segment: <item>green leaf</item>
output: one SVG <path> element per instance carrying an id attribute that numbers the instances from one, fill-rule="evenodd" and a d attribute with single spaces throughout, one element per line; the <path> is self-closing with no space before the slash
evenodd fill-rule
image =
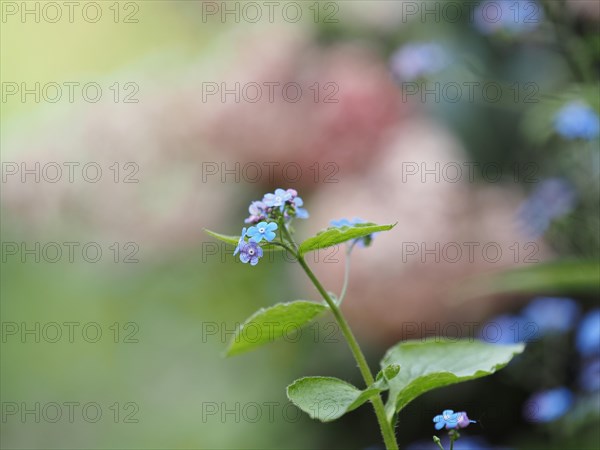
<path id="1" fill-rule="evenodd" d="M 332 421 L 357 408 L 384 389 L 372 386 L 362 391 L 345 381 L 331 377 L 306 377 L 297 380 L 287 388 L 287 395 L 290 400 L 303 411 L 307 413 L 311 418 L 326 422 Z"/>
<path id="2" fill-rule="evenodd" d="M 417 397 L 433 389 L 489 375 L 504 367 L 515 355 L 521 353 L 524 349 L 524 344 L 508 345 L 499 345 L 471 339 L 451 340 L 437 337 L 425 340 L 404 341 L 389 349 L 380 364 L 384 368 L 392 364 L 398 364 L 402 366 L 402 370 L 393 378 L 388 381 L 390 388 L 389 398 L 386 407 L 386 415 L 392 423 L 396 413 Z"/>
<path id="3" fill-rule="evenodd" d="M 266 309 L 262 308 L 254 314 L 238 328 L 226 352 L 226 356 L 231 356 L 249 351 L 282 337 L 291 335 L 301 327 L 307 324 L 324 311 L 328 309 L 326 305 L 309 301 L 296 301 L 288 303 L 280 303 Z"/>
<path id="4" fill-rule="evenodd" d="M 240 236 L 232 236 L 220 234 L 207 229 L 203 229 L 207 234 L 221 241 L 234 246 L 237 246 Z M 261 247 L 265 250 L 278 251 L 282 251 L 286 250 L 283 247 L 269 243 L 260 243 Z"/>
<path id="5" fill-rule="evenodd" d="M 335 227 L 331 227 L 318 233 L 317 235 L 307 239 L 299 247 L 299 252 L 301 256 L 308 252 L 329 247 L 351 240 L 367 236 L 377 232 L 387 231 L 393 228 L 397 224 L 387 225 L 379 225 L 372 223 L 364 223 L 351 226 Z"/>
<path id="6" fill-rule="evenodd" d="M 237 246 L 239 240 L 239 236 L 229 236 L 217 233 L 207 229 L 203 230 L 209 235 L 221 241 L 232 245 Z"/>

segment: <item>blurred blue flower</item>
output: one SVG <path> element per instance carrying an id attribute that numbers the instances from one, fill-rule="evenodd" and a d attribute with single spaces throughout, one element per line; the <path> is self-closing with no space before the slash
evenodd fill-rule
<path id="1" fill-rule="evenodd" d="M 535 29 L 544 19 L 543 10 L 539 3 L 533 0 L 488 0 L 479 4 L 474 12 L 475 26 L 481 33 L 488 35 L 500 32 L 504 32 L 512 34 L 518 34 Z"/>
<path id="2" fill-rule="evenodd" d="M 548 229 L 552 221 L 571 212 L 574 208 L 577 197 L 574 187 L 566 180 L 559 178 L 551 178 L 543 181 L 537 186 L 526 200 L 521 205 L 517 213 L 517 221 L 522 224 L 532 237 L 539 237 Z"/>
<path id="3" fill-rule="evenodd" d="M 292 197 L 292 193 L 279 188 L 273 193 L 268 193 L 264 195 L 263 202 L 266 206 L 271 207 L 279 207 L 282 212 L 286 202 L 291 201 Z"/>
<path id="4" fill-rule="evenodd" d="M 245 243 L 240 250 L 240 259 L 242 263 L 249 263 L 253 266 L 257 264 L 259 260 L 263 255 L 263 250 L 259 247 L 257 243 L 253 241 L 248 241 L 250 242 Z"/>
<path id="5" fill-rule="evenodd" d="M 444 410 L 441 415 L 437 415 L 433 418 L 434 426 L 436 430 L 441 430 L 442 428 L 451 429 L 457 429 L 465 428 L 471 423 L 475 423 L 475 421 L 470 420 L 465 412 L 456 412 L 456 413 L 452 410 Z"/>
<path id="6" fill-rule="evenodd" d="M 577 333 L 576 342 L 577 349 L 582 356 L 600 355 L 600 308 L 596 308 L 587 313 L 581 322 Z"/>
<path id="7" fill-rule="evenodd" d="M 263 238 L 264 239 L 269 242 L 273 240 L 276 236 L 275 229 L 276 231 L 278 227 L 275 222 L 266 223 L 268 222 L 261 222 L 254 226 L 250 227 L 247 232 L 247 236 L 253 241 L 257 243 L 261 242 Z"/>
<path id="8" fill-rule="evenodd" d="M 591 360 L 584 362 L 581 370 L 579 374 L 579 385 L 581 389 L 587 392 L 594 392 L 600 390 L 600 356 Z"/>
<path id="9" fill-rule="evenodd" d="M 335 220 L 331 220 L 330 223 L 331 226 L 338 227 L 351 226 L 353 225 L 350 220 L 346 219 L 347 218 L 343 218 L 341 219 Z"/>
<path id="10" fill-rule="evenodd" d="M 421 77 L 439 72 L 449 64 L 449 57 L 445 49 L 440 44 L 429 42 L 414 42 L 405 45 L 392 54 L 390 60 L 391 70 L 395 77 L 402 81 L 412 81 Z"/>
<path id="11" fill-rule="evenodd" d="M 541 335 L 551 332 L 565 332 L 570 330 L 574 325 L 580 314 L 580 307 L 575 301 L 569 298 L 547 297 L 536 297 L 523 309 L 522 314 L 524 318 L 536 324 Z"/>
<path id="12" fill-rule="evenodd" d="M 555 116 L 554 123 L 556 131 L 563 137 L 570 140 L 580 139 L 591 140 L 600 135 L 600 118 L 596 112 L 590 107 L 584 103 L 579 101 L 573 101 L 562 107 Z"/>
<path id="13" fill-rule="evenodd" d="M 539 392 L 532 395 L 524 405 L 523 414 L 526 420 L 531 422 L 544 423 L 555 421 L 567 413 L 573 403 L 573 395 L 571 391 L 565 387 L 561 387 Z"/>
<path id="14" fill-rule="evenodd" d="M 245 226 L 242 230 L 242 232 L 237 245 L 235 249 L 233 254 L 234 256 L 237 255 L 237 254 L 245 244 L 245 240 L 244 239 L 246 235 L 246 230 Z"/>
<path id="15" fill-rule="evenodd" d="M 529 342 L 538 337 L 538 328 L 536 324 L 528 321 L 523 316 L 503 314 L 495 317 L 486 323 L 479 332 L 480 339 L 490 343 L 494 343 L 502 345 L 524 342 Z"/>
<path id="16" fill-rule="evenodd" d="M 330 225 L 334 227 L 338 227 L 351 226 L 359 224 L 366 223 L 366 221 L 360 218 L 356 217 L 351 220 L 344 218 L 338 220 L 334 220 L 330 221 Z M 366 247 L 370 245 L 376 233 L 375 233 L 355 239 L 353 242 L 358 243 L 362 247 Z"/>
<path id="17" fill-rule="evenodd" d="M 303 208 L 301 208 L 303 205 L 303 201 L 301 197 L 294 197 L 292 201 L 296 211 L 296 217 L 302 219 L 306 219 L 310 216 L 307 210 Z"/>

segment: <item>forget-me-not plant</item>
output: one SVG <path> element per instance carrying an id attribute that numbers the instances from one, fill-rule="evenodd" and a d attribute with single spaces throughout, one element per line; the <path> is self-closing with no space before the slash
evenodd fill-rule
<path id="1" fill-rule="evenodd" d="M 494 345 L 480 340 L 435 338 L 400 342 L 389 349 L 381 361 L 381 370 L 374 375 L 341 309 L 341 304 L 346 292 L 350 271 L 350 259 L 356 243 L 365 248 L 373 245 L 373 234 L 392 230 L 396 224 L 380 225 L 358 218 L 332 221 L 330 226 L 316 235 L 299 242 L 291 225 L 294 219 L 306 219 L 310 216 L 296 190 L 279 188 L 251 203 L 248 209 L 249 215 L 243 222 L 250 226 L 242 228 L 241 236 L 227 236 L 206 230 L 208 234 L 235 247 L 233 253 L 243 263 L 257 264 L 265 252 L 286 252 L 304 271 L 321 297 L 322 301 L 297 300 L 260 309 L 238 328 L 227 350 L 228 357 L 248 351 L 284 336 L 290 328 L 299 329 L 324 314 L 332 314 L 347 343 L 362 376 L 364 386 L 358 387 L 338 378 L 324 376 L 300 378 L 287 387 L 287 394 L 289 399 L 312 418 L 326 422 L 335 420 L 366 403 L 372 404 L 386 450 L 397 450 L 396 430 L 399 412 L 416 397 L 432 389 L 489 375 L 502 368 L 516 355 L 523 351 L 524 344 Z M 338 296 L 324 288 L 304 257 L 309 253 L 341 244 L 346 244 L 346 267 L 343 288 Z M 464 428 L 472 422 L 465 413 L 446 410 L 442 415 L 443 421 L 434 419 L 437 429 L 445 428 L 450 430 L 451 447 L 458 436 L 458 429 Z M 387 402 L 383 402 L 382 393 L 387 391 Z M 251 327 L 254 331 L 251 335 L 244 332 Z"/>

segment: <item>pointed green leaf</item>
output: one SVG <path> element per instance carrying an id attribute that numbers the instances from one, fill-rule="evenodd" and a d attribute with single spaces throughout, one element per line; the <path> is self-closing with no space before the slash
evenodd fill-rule
<path id="1" fill-rule="evenodd" d="M 482 341 L 469 339 L 457 340 L 451 340 L 437 337 L 425 340 L 404 341 L 389 349 L 380 365 L 385 368 L 391 364 L 400 364 L 403 368 L 395 377 L 389 380 L 390 390 L 388 401 L 386 405 L 386 414 L 391 423 L 396 414 L 415 398 L 430 390 L 460 382 L 490 375 L 502 368 L 516 355 L 524 350 L 524 344 L 508 345 L 491 344 Z"/>
<path id="2" fill-rule="evenodd" d="M 335 227 L 331 227 L 318 233 L 316 236 L 309 238 L 300 244 L 299 249 L 300 256 L 308 252 L 329 247 L 351 240 L 367 236 L 377 232 L 387 231 L 393 228 L 397 224 L 387 225 L 379 225 L 372 223 L 364 223 L 351 226 Z"/>
<path id="3" fill-rule="evenodd" d="M 240 236 L 232 236 L 220 234 L 207 229 L 203 229 L 207 234 L 221 241 L 233 246 L 237 246 Z M 276 251 L 281 251 L 286 250 L 282 247 L 278 246 L 271 243 L 260 243 L 261 247 L 265 250 Z"/>
<path id="4" fill-rule="evenodd" d="M 249 351 L 284 336 L 291 335 L 303 326 L 307 324 L 324 311 L 328 309 L 326 305 L 309 301 L 295 301 L 288 303 L 280 303 L 266 309 L 262 308 L 254 314 L 243 324 L 239 327 L 229 345 L 226 355 L 230 356 Z"/>
<path id="5" fill-rule="evenodd" d="M 306 377 L 297 380 L 287 388 L 287 395 L 290 400 L 303 411 L 307 413 L 311 418 L 326 422 L 332 421 L 357 408 L 384 389 L 378 388 L 373 386 L 362 391 L 345 381 L 331 377 Z"/>
<path id="6" fill-rule="evenodd" d="M 237 246 L 239 240 L 239 236 L 229 236 L 217 233 L 207 229 L 204 229 L 205 232 L 211 236 L 221 241 L 232 245 Z"/>

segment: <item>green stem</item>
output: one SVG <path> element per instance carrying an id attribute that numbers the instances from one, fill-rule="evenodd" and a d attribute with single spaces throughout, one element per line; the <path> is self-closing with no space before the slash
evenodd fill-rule
<path id="1" fill-rule="evenodd" d="M 347 288 L 348 286 L 351 261 L 351 253 L 356 241 L 354 241 L 347 249 L 346 253 L 345 262 L 345 267 L 344 280 L 341 292 L 339 297 L 337 301 L 337 305 L 341 305 L 342 302 L 346 294 Z"/>
<path id="2" fill-rule="evenodd" d="M 296 252 L 290 247 L 283 242 L 281 241 L 271 241 L 270 244 L 276 246 L 281 247 L 288 251 L 289 252 L 294 256 L 296 256 Z"/>
<path id="3" fill-rule="evenodd" d="M 433 436 L 433 440 L 436 445 L 442 450 L 444 450 L 444 449 L 439 438 L 437 436 Z"/>
<path id="4" fill-rule="evenodd" d="M 281 234 L 285 236 L 289 243 L 291 243 L 296 251 L 297 251 L 298 248 L 296 243 L 290 233 L 283 219 L 281 219 L 279 223 L 279 227 L 281 231 Z"/>
<path id="5" fill-rule="evenodd" d="M 367 386 L 372 385 L 375 381 L 359 345 L 341 311 L 321 284 L 307 264 L 302 256 L 297 255 L 298 261 L 310 279 L 329 306 L 350 348 L 357 363 L 364 380 Z M 387 450 L 398 450 L 398 446 L 392 426 L 387 420 L 383 402 L 381 396 L 377 395 L 371 399 L 379 424 L 384 442 Z"/>
<path id="6" fill-rule="evenodd" d="M 460 436 L 460 435 L 456 430 L 452 430 L 449 432 L 450 440 L 450 450 L 453 450 L 454 443 Z"/>

